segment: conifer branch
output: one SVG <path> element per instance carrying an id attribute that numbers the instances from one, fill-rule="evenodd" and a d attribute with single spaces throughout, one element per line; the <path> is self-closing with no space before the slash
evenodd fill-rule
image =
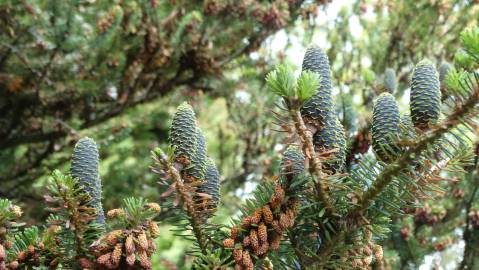
<path id="1" fill-rule="evenodd" d="M 160 148 L 155 151 L 156 158 L 155 159 L 166 173 L 170 176 L 174 183 L 173 184 L 184 203 L 186 212 L 190 219 L 192 230 L 198 245 L 203 255 L 207 255 L 207 250 L 206 237 L 203 233 L 201 226 L 201 219 L 195 209 L 194 204 L 193 198 L 191 194 L 187 189 L 179 172 L 171 163 L 166 155 Z"/>
<path id="2" fill-rule="evenodd" d="M 477 86 L 466 101 L 455 109 L 454 112 L 445 119 L 442 124 L 427 134 L 421 139 L 416 142 L 399 158 L 393 163 L 387 166 L 378 176 L 370 188 L 361 196 L 357 207 L 353 208 L 349 213 L 353 215 L 356 213 L 362 213 L 368 206 L 370 202 L 374 200 L 377 196 L 393 179 L 397 175 L 414 160 L 415 157 L 423 152 L 431 144 L 441 138 L 441 136 L 448 132 L 452 129 L 457 126 L 457 122 L 467 115 L 473 110 L 475 105 L 479 102 L 479 89 Z"/>
<path id="3" fill-rule="evenodd" d="M 465 248 L 463 258 L 460 265 L 458 269 L 468 269 L 468 267 L 472 267 L 479 262 L 477 259 L 478 248 L 474 248 L 479 240 L 479 237 L 475 236 L 474 232 L 475 230 L 471 222 L 471 218 L 469 214 L 472 206 L 474 202 L 479 189 L 479 165 L 476 165 L 476 168 L 472 174 L 472 185 L 473 183 L 472 191 L 470 197 L 465 204 L 465 210 L 466 216 L 465 223 L 465 227 L 463 235 L 463 239 L 465 243 Z"/>
<path id="4" fill-rule="evenodd" d="M 74 241 L 75 253 L 78 258 L 85 254 L 87 243 L 87 231 L 90 230 L 93 232 L 94 226 L 90 223 L 95 220 L 96 214 L 96 210 L 84 203 L 91 200 L 90 196 L 81 189 L 79 190 L 74 186 L 78 183 L 70 177 L 62 174 L 58 171 L 54 171 L 52 177 L 52 183 L 50 187 L 51 196 L 45 196 L 46 201 L 51 203 L 55 202 L 64 212 L 64 218 L 68 220 L 64 226 L 72 231 Z"/>
<path id="5" fill-rule="evenodd" d="M 309 157 L 310 166 L 310 170 L 312 174 L 316 176 L 317 180 L 316 188 L 317 194 L 326 209 L 327 212 L 330 217 L 334 210 L 327 192 L 326 177 L 322 170 L 321 163 L 315 150 L 311 133 L 304 123 L 303 119 L 299 110 L 292 108 L 288 105 L 290 115 L 294 122 L 297 133 L 303 143 L 303 147 L 305 148 L 305 155 Z"/>
<path id="6" fill-rule="evenodd" d="M 479 102 L 479 87 L 475 87 L 467 100 L 456 108 L 453 113 L 446 118 L 441 125 L 427 134 L 421 139 L 416 142 L 394 162 L 387 166 L 378 176 L 370 188 L 364 192 L 360 198 L 356 207 L 352 208 L 346 216 L 354 219 L 356 221 L 351 223 L 352 226 L 347 227 L 333 236 L 321 249 L 316 258 L 327 262 L 330 257 L 334 254 L 335 247 L 344 240 L 345 235 L 352 232 L 365 225 L 366 220 L 358 217 L 366 210 L 370 202 L 374 200 L 393 179 L 396 176 L 414 160 L 415 156 L 420 155 L 430 145 L 435 142 L 452 129 L 458 125 L 456 123 L 472 112 L 474 108 Z"/>

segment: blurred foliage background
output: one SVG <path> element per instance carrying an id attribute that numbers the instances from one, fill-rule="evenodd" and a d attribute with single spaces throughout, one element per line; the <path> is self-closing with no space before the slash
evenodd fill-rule
<path id="1" fill-rule="evenodd" d="M 193 104 L 209 147 L 208 151 L 216 161 L 222 176 L 222 203 L 215 221 L 226 223 L 237 213 L 240 204 L 262 180 L 272 175 L 277 167 L 278 152 L 283 148 L 281 133 L 276 132 L 272 111 L 277 100 L 266 91 L 264 76 L 278 64 L 286 62 L 299 69 L 306 46 L 313 43 L 327 51 L 332 67 L 335 101 L 349 140 L 348 170 L 354 170 L 355 156 L 369 151 L 372 100 L 384 90 L 383 80 L 385 69 L 390 68 L 397 74 L 398 88 L 397 99 L 407 101 L 410 76 L 415 63 L 427 57 L 437 64 L 462 60 L 459 49 L 459 33 L 470 25 L 477 25 L 479 6 L 475 0 L 349 0 L 345 1 L 281 0 L 209 0 L 201 1 L 179 0 L 54 1 L 50 0 L 0 0 L 0 197 L 12 199 L 24 208 L 30 223 L 43 219 L 47 214 L 40 203 L 48 174 L 56 168 L 66 171 L 74 142 L 85 135 L 100 143 L 104 209 L 116 208 L 126 196 L 141 196 L 153 201 L 161 201 L 161 190 L 149 168 L 152 164 L 150 152 L 154 147 L 166 145 L 172 112 L 184 100 Z M 461 225 L 457 218 L 465 214 L 460 212 L 431 225 L 444 227 L 443 239 L 452 239 L 442 247 L 409 241 L 414 220 L 400 220 L 387 246 L 393 269 L 426 267 L 452 269 L 460 262 L 464 242 L 460 241 Z M 166 232 L 176 225 L 163 222 L 155 262 L 155 269 L 187 269 L 192 259 L 185 253 L 190 243 Z M 450 187 L 459 195 L 432 205 L 427 215 L 440 214 L 463 202 L 465 186 Z M 422 237 L 431 237 L 430 226 Z M 160 221 L 171 213 L 164 211 L 160 216 Z"/>

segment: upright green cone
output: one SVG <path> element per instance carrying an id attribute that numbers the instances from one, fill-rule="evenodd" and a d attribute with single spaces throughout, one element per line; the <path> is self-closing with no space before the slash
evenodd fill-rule
<path id="1" fill-rule="evenodd" d="M 396 75 L 394 70 L 390 68 L 388 68 L 385 70 L 384 77 L 384 86 L 388 93 L 394 93 L 397 89 L 397 80 Z"/>
<path id="2" fill-rule="evenodd" d="M 441 83 L 444 83 L 444 79 L 445 80 L 447 75 L 452 69 L 453 68 L 452 65 L 446 62 L 445 62 L 441 64 L 439 68 L 439 79 Z"/>
<path id="3" fill-rule="evenodd" d="M 205 182 L 196 190 L 199 192 L 204 193 L 212 196 L 213 204 L 216 207 L 220 200 L 220 175 L 218 170 L 214 162 L 211 158 L 208 158 L 206 162 L 205 178 Z"/>
<path id="4" fill-rule="evenodd" d="M 196 210 L 202 213 L 203 221 L 206 221 L 216 209 L 220 199 L 220 176 L 215 164 L 211 159 L 207 157 L 207 148 L 204 135 L 201 130 L 197 125 L 196 116 L 191 106 L 185 102 L 179 106 L 174 116 L 170 131 L 170 144 L 175 147 L 175 160 L 183 165 L 180 171 L 182 178 L 185 183 L 197 188 L 195 192 L 202 193 L 194 195 L 195 206 Z M 211 199 L 206 196 L 202 196 L 201 194 L 211 195 Z"/>
<path id="5" fill-rule="evenodd" d="M 97 213 L 96 222 L 105 225 L 105 219 L 101 201 L 102 197 L 102 187 L 99 172 L 99 153 L 97 145 L 93 139 L 86 137 L 79 140 L 75 146 L 72 157 L 71 169 L 70 169 L 72 177 L 78 180 L 79 184 L 89 195 L 91 198 L 90 206 L 96 209 Z"/>
<path id="6" fill-rule="evenodd" d="M 372 147 L 378 157 L 385 162 L 389 162 L 393 160 L 395 156 L 400 150 L 393 144 L 395 139 L 397 139 L 400 133 L 400 116 L 397 103 L 393 95 L 389 93 L 382 93 L 376 100 L 374 105 L 373 114 L 372 141 Z"/>
<path id="7" fill-rule="evenodd" d="M 280 164 L 282 174 L 286 175 L 287 177 L 291 176 L 292 177 L 299 175 L 304 172 L 305 168 L 305 158 L 303 154 L 298 148 L 293 146 L 289 146 L 283 153 L 283 157 Z"/>
<path id="8" fill-rule="evenodd" d="M 430 123 L 435 123 L 438 119 L 440 114 L 441 98 L 441 94 L 438 74 L 431 62 L 427 60 L 424 60 L 419 63 L 416 66 L 413 73 L 411 85 L 410 102 L 411 117 L 415 127 L 424 130 L 428 128 Z"/>
<path id="9" fill-rule="evenodd" d="M 189 164 L 196 152 L 197 146 L 197 137 L 196 117 L 194 112 L 192 108 L 188 103 L 185 102 L 179 106 L 173 118 L 172 124 L 170 130 L 170 137 L 169 135 L 170 144 L 175 147 L 175 156 L 177 161 L 185 165 Z"/>
<path id="10" fill-rule="evenodd" d="M 328 57 L 318 46 L 312 46 L 307 49 L 303 60 L 302 69 L 317 73 L 320 78 L 320 82 L 317 93 L 304 103 L 301 109 L 301 113 L 305 122 L 309 123 L 315 126 L 319 129 L 320 127 L 324 126 L 326 121 L 333 109 L 333 103 L 331 91 L 332 91 L 330 66 Z"/>
<path id="11" fill-rule="evenodd" d="M 451 71 L 453 68 L 454 67 L 450 64 L 446 62 L 443 62 L 439 67 L 439 76 L 441 95 L 441 99 L 443 99 L 449 95 L 448 92 L 446 80 L 447 76 Z"/>
<path id="12" fill-rule="evenodd" d="M 332 173 L 338 173 L 343 171 L 345 163 L 346 151 L 346 144 L 345 131 L 339 119 L 335 116 L 331 115 L 327 120 L 324 127 L 316 132 L 313 138 L 313 143 L 317 151 L 321 153 L 322 152 L 330 151 L 336 148 L 336 152 L 331 153 L 328 160 L 323 162 L 323 167 L 328 171 Z"/>
<path id="13" fill-rule="evenodd" d="M 184 165 L 181 172 L 185 180 L 190 182 L 203 181 L 206 167 L 206 145 L 204 136 L 200 129 L 198 128 L 195 114 L 192 107 L 185 102 L 179 106 L 174 116 L 170 130 L 170 144 L 175 147 L 175 157 L 176 161 Z"/>
<path id="14" fill-rule="evenodd" d="M 188 166 L 183 170 L 186 177 L 192 180 L 200 180 L 204 179 L 205 175 L 206 165 L 207 160 L 206 153 L 206 145 L 205 138 L 201 130 L 197 126 L 196 130 L 194 155 L 193 153 L 190 157 L 190 162 Z"/>

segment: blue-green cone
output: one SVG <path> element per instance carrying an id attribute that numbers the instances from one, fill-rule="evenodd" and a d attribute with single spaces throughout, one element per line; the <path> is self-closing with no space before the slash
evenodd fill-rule
<path id="1" fill-rule="evenodd" d="M 430 123 L 434 123 L 439 119 L 441 103 L 441 94 L 438 74 L 430 61 L 424 60 L 419 63 L 416 66 L 413 73 L 411 85 L 410 102 L 411 117 L 414 124 L 417 128 L 423 129 L 427 129 Z"/>
<path id="2" fill-rule="evenodd" d="M 173 118 L 172 124 L 170 129 L 170 133 L 169 140 L 171 145 L 175 147 L 175 157 L 177 161 L 185 165 L 190 163 L 191 160 L 196 151 L 196 142 L 197 138 L 196 129 L 196 117 L 194 112 L 192 108 L 188 103 L 185 102 L 179 106 Z"/>
<path id="3" fill-rule="evenodd" d="M 445 62 L 441 64 L 439 68 L 439 79 L 442 84 L 446 78 L 447 75 L 452 69 L 453 68 L 452 65 L 446 62 Z"/>
<path id="4" fill-rule="evenodd" d="M 337 148 L 337 151 L 331 154 L 328 160 L 323 162 L 323 167 L 327 170 L 333 173 L 338 173 L 343 171 L 345 162 L 346 152 L 346 141 L 344 128 L 339 120 L 336 116 L 332 115 L 326 122 L 325 126 L 314 134 L 313 139 L 313 143 L 316 149 L 319 153 L 332 150 Z"/>
<path id="5" fill-rule="evenodd" d="M 404 114 L 400 116 L 400 128 L 402 133 L 406 132 L 409 133 L 414 133 L 415 131 L 414 126 L 412 122 L 411 117 L 409 114 Z"/>
<path id="6" fill-rule="evenodd" d="M 305 168 L 305 158 L 301 150 L 300 151 L 297 147 L 291 146 L 290 146 L 283 152 L 283 157 L 280 164 L 281 169 L 281 173 L 287 176 L 291 176 L 294 177 L 304 172 Z"/>
<path id="7" fill-rule="evenodd" d="M 318 129 L 325 124 L 326 120 L 334 109 L 331 91 L 332 91 L 331 80 L 331 74 L 329 60 L 326 54 L 317 46 L 312 46 L 307 49 L 303 60 L 302 69 L 317 73 L 320 78 L 320 83 L 316 94 L 304 103 L 301 109 L 301 113 L 305 122 L 309 123 L 317 127 Z"/>
<path id="8" fill-rule="evenodd" d="M 453 68 L 454 67 L 450 64 L 446 62 L 445 62 L 441 64 L 439 68 L 439 75 L 441 94 L 441 98 L 443 99 L 447 97 L 448 96 L 448 92 L 446 80 L 447 76 L 449 73 Z"/>
<path id="9" fill-rule="evenodd" d="M 206 153 L 206 145 L 205 138 L 202 132 L 199 128 L 196 128 L 195 144 L 193 153 L 189 156 L 190 162 L 184 169 L 184 173 L 187 177 L 185 178 L 190 178 L 190 180 L 196 179 L 197 180 L 203 180 L 205 176 L 206 164 L 207 160 Z"/>
<path id="10" fill-rule="evenodd" d="M 105 224 L 105 219 L 101 201 L 102 197 L 102 187 L 99 172 L 99 153 L 97 145 L 93 139 L 86 137 L 79 140 L 75 146 L 72 157 L 71 169 L 70 170 L 72 177 L 78 180 L 79 185 L 88 193 L 91 198 L 90 206 L 97 210 L 97 216 L 96 221 L 100 224 Z"/>
<path id="11" fill-rule="evenodd" d="M 378 157 L 385 162 L 391 161 L 399 151 L 393 144 L 394 139 L 398 138 L 400 131 L 400 116 L 397 103 L 393 95 L 389 93 L 382 93 L 376 100 L 374 106 L 373 112 L 372 143 L 373 149 Z"/>
<path id="12" fill-rule="evenodd" d="M 397 80 L 396 75 L 394 70 L 390 68 L 388 68 L 385 70 L 384 77 L 384 86 L 388 93 L 393 93 L 396 91 L 397 87 Z"/>
<path id="13" fill-rule="evenodd" d="M 220 175 L 218 170 L 214 162 L 211 158 L 208 158 L 206 164 L 205 177 L 205 181 L 197 190 L 197 192 L 204 193 L 212 196 L 213 201 L 215 206 L 219 203 L 220 199 Z"/>

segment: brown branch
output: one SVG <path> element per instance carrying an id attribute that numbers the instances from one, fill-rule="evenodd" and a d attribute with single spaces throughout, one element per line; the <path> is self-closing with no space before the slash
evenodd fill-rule
<path id="1" fill-rule="evenodd" d="M 328 215 L 331 216 L 334 212 L 334 208 L 330 200 L 329 196 L 327 192 L 328 186 L 326 182 L 326 175 L 323 173 L 321 163 L 316 152 L 314 147 L 312 135 L 310 131 L 306 126 L 299 110 L 292 108 L 292 106 L 288 106 L 290 115 L 294 122 L 297 133 L 301 140 L 305 149 L 305 155 L 309 158 L 310 166 L 310 170 L 312 174 L 316 176 L 317 180 L 316 187 L 317 194 L 321 202 L 324 206 L 326 210 Z"/>
<path id="2" fill-rule="evenodd" d="M 203 255 L 207 255 L 208 251 L 205 236 L 202 231 L 201 226 L 202 222 L 196 210 L 195 211 L 194 203 L 192 195 L 188 189 L 185 185 L 183 180 L 179 172 L 170 162 L 167 157 L 165 153 L 160 150 L 155 152 L 157 162 L 166 173 L 170 176 L 173 181 L 174 186 L 176 190 L 182 199 L 184 203 L 185 209 L 187 214 L 190 218 L 191 226 L 199 247 Z"/>

